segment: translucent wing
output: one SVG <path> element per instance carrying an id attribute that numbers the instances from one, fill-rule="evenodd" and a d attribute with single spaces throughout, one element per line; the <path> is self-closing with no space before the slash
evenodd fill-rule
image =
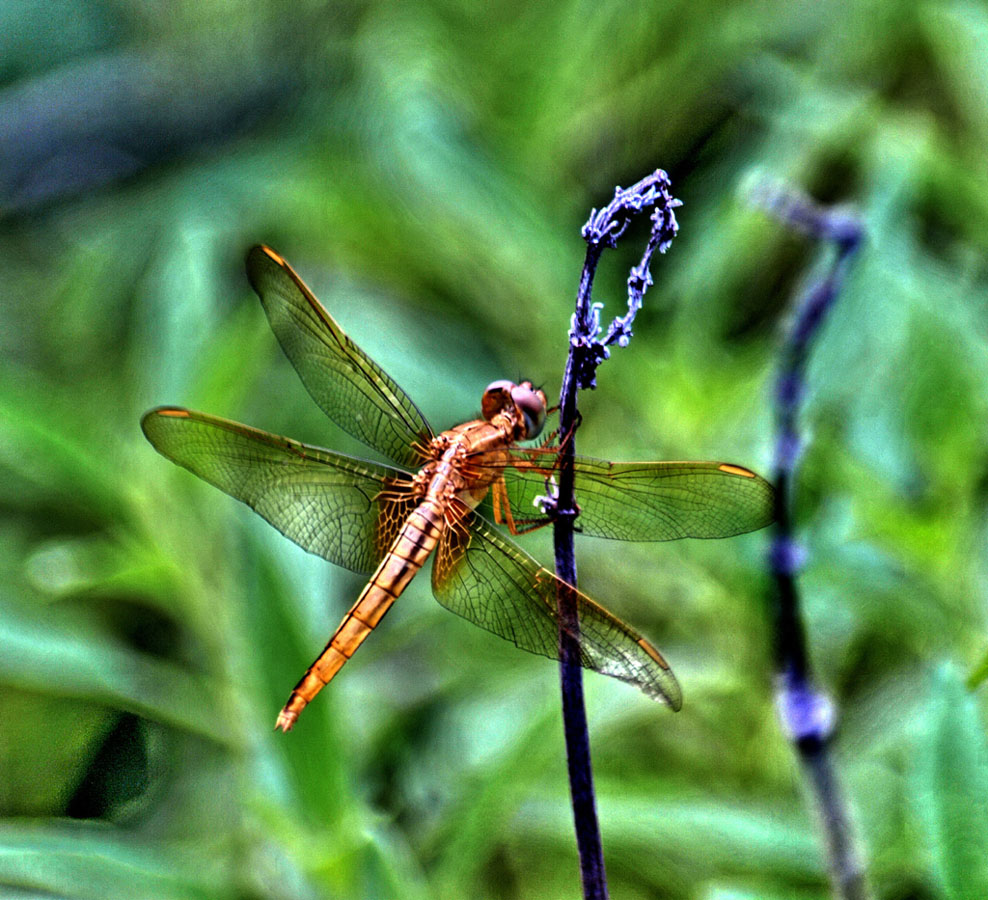
<path id="1" fill-rule="evenodd" d="M 257 246 L 249 251 L 246 262 L 248 279 L 261 300 L 275 335 L 313 399 L 330 418 L 355 437 L 405 467 L 417 469 L 422 461 L 412 444 L 425 445 L 434 435 L 421 413 L 400 387 L 348 337 L 289 265 L 269 247 Z"/>
<path id="2" fill-rule="evenodd" d="M 637 462 L 615 463 L 578 456 L 575 461 L 575 494 L 580 513 L 575 525 L 584 534 L 606 538 L 634 541 L 661 541 L 685 538 L 722 538 L 756 530 L 769 524 L 773 518 L 773 487 L 761 477 L 741 466 L 715 462 Z M 506 493 L 515 519 L 534 519 L 541 514 L 533 504 L 536 497 L 547 494 L 547 477 L 553 475 L 548 459 L 530 456 L 530 451 L 514 451 L 516 461 L 503 469 Z"/>
<path id="3" fill-rule="evenodd" d="M 402 495 L 408 476 L 401 471 L 304 444 L 220 418 L 179 408 L 163 407 L 148 412 L 142 419 L 142 429 L 156 451 L 254 509 L 280 532 L 306 550 L 356 572 L 372 573 L 395 537 L 413 503 Z"/>
<path id="4" fill-rule="evenodd" d="M 500 533 L 480 515 L 473 513 L 468 527 L 447 526 L 437 549 L 433 571 L 433 591 L 438 601 L 449 610 L 531 652 L 551 658 L 559 659 L 557 598 L 559 590 L 575 593 L 579 622 L 580 657 L 582 666 L 630 683 L 654 699 L 662 700 L 677 711 L 683 702 L 679 685 L 661 654 L 640 635 L 593 600 L 563 582 Z"/>

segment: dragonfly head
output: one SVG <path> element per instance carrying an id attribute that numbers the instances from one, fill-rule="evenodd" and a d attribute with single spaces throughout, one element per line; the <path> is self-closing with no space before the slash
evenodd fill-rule
<path id="1" fill-rule="evenodd" d="M 507 413 L 515 422 L 515 440 L 531 440 L 538 436 L 545 424 L 547 405 L 546 396 L 541 389 L 534 388 L 531 382 L 525 381 L 518 384 L 505 380 L 498 380 L 487 386 L 482 399 L 482 413 L 485 420 L 491 422 L 496 415 Z"/>

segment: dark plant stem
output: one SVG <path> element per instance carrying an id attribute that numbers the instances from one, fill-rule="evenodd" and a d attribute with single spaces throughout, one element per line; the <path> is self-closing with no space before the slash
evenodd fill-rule
<path id="1" fill-rule="evenodd" d="M 582 232 L 588 246 L 569 336 L 569 352 L 561 389 L 559 408 L 560 459 L 557 471 L 558 486 L 550 504 L 554 521 L 555 572 L 568 585 L 576 586 L 577 577 L 573 542 L 574 522 L 578 514 L 574 490 L 573 460 L 576 429 L 579 423 L 577 398 L 579 389 L 595 387 L 596 367 L 609 355 L 608 344 L 626 345 L 632 335 L 631 326 L 650 282 L 649 265 L 654 251 L 665 252 L 678 228 L 673 210 L 681 204 L 670 195 L 668 175 L 659 169 L 627 190 L 616 189 L 612 202 L 601 211 L 593 210 Z M 573 813 L 585 900 L 606 900 L 608 894 L 600 831 L 597 819 L 578 639 L 579 625 L 574 591 L 560 591 L 558 599 L 560 618 L 559 640 L 562 707 Z M 635 214 L 653 207 L 651 234 L 640 264 L 631 270 L 628 282 L 628 313 L 612 322 L 605 336 L 601 337 L 600 305 L 591 303 L 593 279 L 603 250 L 616 244 Z"/>
<path id="2" fill-rule="evenodd" d="M 855 218 L 823 209 L 805 197 L 786 189 L 762 186 L 754 201 L 787 224 L 834 245 L 835 252 L 823 276 L 808 287 L 798 304 L 793 321 L 783 343 L 775 397 L 776 443 L 774 471 L 776 520 L 769 558 L 774 583 L 775 651 L 778 674 L 777 701 L 783 726 L 795 747 L 815 801 L 827 851 L 834 895 L 845 900 L 864 900 L 868 895 L 863 866 L 855 846 L 849 812 L 838 782 L 829 748 L 834 722 L 834 709 L 828 697 L 814 687 L 796 577 L 804 555 L 793 534 L 793 483 L 802 445 L 798 419 L 805 390 L 805 372 L 811 345 L 838 296 L 846 271 L 862 239 L 861 227 Z"/>
<path id="3" fill-rule="evenodd" d="M 596 810 L 588 730 L 584 700 L 579 646 L 573 634 L 578 633 L 579 623 L 573 596 L 568 594 L 559 596 L 559 610 L 562 624 L 559 633 L 561 698 L 568 773 L 584 897 L 588 900 L 606 900 L 608 894 L 601 837 Z M 575 517 L 573 451 L 577 414 L 577 389 L 574 376 L 576 355 L 572 344 L 561 388 L 559 418 L 560 434 L 568 437 L 561 446 L 553 539 L 556 575 L 570 586 L 578 584 L 572 531 Z M 589 298 L 594 273 L 602 248 L 591 245 L 588 250 L 580 285 L 578 305 L 585 289 Z"/>

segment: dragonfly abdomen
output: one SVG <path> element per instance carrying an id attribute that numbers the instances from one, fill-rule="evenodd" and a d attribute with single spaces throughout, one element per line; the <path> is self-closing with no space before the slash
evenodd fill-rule
<path id="1" fill-rule="evenodd" d="M 375 572 L 323 650 L 293 690 L 290 699 L 278 716 L 276 727 L 286 732 L 291 729 L 303 709 L 336 674 L 359 647 L 421 568 L 438 541 L 443 525 L 443 509 L 435 499 L 427 497 L 410 515 Z"/>

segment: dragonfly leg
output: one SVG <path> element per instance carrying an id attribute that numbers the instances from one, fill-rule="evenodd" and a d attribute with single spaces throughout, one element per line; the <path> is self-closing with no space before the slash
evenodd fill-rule
<path id="1" fill-rule="evenodd" d="M 512 535 L 518 535 L 528 533 L 539 529 L 549 524 L 552 520 L 548 518 L 515 519 L 513 515 L 505 484 L 503 478 L 499 478 L 492 483 L 492 500 L 495 522 L 506 525 Z"/>

